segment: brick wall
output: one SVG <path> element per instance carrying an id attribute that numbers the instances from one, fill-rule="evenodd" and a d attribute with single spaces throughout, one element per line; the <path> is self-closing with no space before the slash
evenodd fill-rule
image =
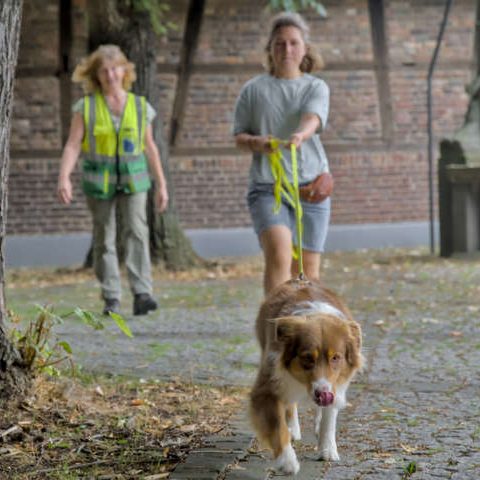
<path id="1" fill-rule="evenodd" d="M 427 186 L 427 166 L 420 152 L 398 151 L 392 151 L 339 153 L 331 155 L 332 171 L 336 180 L 333 201 L 332 222 L 350 224 L 413 221 L 425 221 L 428 217 L 428 203 L 426 198 Z"/>
<path id="2" fill-rule="evenodd" d="M 58 172 L 58 158 L 28 158 L 14 157 L 11 162 L 16 165 L 10 171 L 9 206 L 7 232 L 11 234 L 52 234 L 62 232 L 90 231 L 90 219 L 79 187 L 80 179 L 78 173 L 74 178 L 74 191 L 75 201 L 68 207 L 58 203 L 56 197 L 56 183 Z"/>
<path id="3" fill-rule="evenodd" d="M 392 109 L 392 126 L 385 125 L 379 93 L 367 0 L 323 0 L 330 17 L 325 20 L 307 12 L 313 41 L 326 61 L 326 69 L 319 74 L 331 87 L 331 107 L 328 125 L 322 136 L 336 181 L 332 219 L 335 224 L 427 221 L 428 211 L 426 77 L 444 7 L 443 2 L 427 0 L 390 0 L 385 3 L 385 25 L 389 69 L 387 73 Z M 170 167 L 177 208 L 182 224 L 188 228 L 247 227 L 250 223 L 245 201 L 249 156 L 235 150 L 230 133 L 235 98 L 244 82 L 262 71 L 269 14 L 256 0 L 207 0 L 206 7 L 185 105 L 183 122 L 171 152 Z M 67 207 L 57 205 L 55 197 L 55 185 L 62 140 L 69 123 L 61 120 L 67 106 L 62 95 L 62 68 L 59 55 L 60 43 L 59 0 L 26 0 L 15 94 L 11 148 L 8 233 L 56 233 L 90 230 L 90 221 L 78 183 L 74 205 Z M 435 146 L 443 136 L 451 135 L 462 124 L 468 101 L 464 88 L 471 80 L 475 15 L 475 0 L 458 0 L 453 4 L 433 82 Z M 158 109 L 168 136 L 178 81 L 178 72 L 188 1 L 180 0 L 173 3 L 172 16 L 179 28 L 157 42 L 158 81 L 161 93 Z M 73 0 L 71 69 L 88 49 L 84 0 Z M 383 139 L 390 126 L 393 137 L 388 143 Z M 70 92 L 72 101 L 81 94 L 77 87 Z"/>

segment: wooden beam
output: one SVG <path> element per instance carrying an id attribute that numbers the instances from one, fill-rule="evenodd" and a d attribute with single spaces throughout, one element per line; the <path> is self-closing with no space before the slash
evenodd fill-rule
<path id="1" fill-rule="evenodd" d="M 191 75 L 253 75 L 263 73 L 265 70 L 261 64 L 253 63 L 232 64 L 222 63 L 202 63 L 191 65 Z M 356 61 L 342 62 L 329 62 L 321 72 L 355 72 L 359 71 L 370 72 L 376 69 L 376 65 L 374 62 L 364 61 Z M 473 70 L 475 66 L 473 60 L 461 59 L 455 60 L 439 61 L 435 70 L 445 72 L 463 70 Z M 394 63 L 390 61 L 388 67 L 388 72 L 408 72 L 412 71 L 424 73 L 428 68 L 429 62 L 421 61 L 409 63 Z M 157 72 L 161 74 L 178 74 L 179 66 L 173 63 L 159 63 L 157 66 Z M 17 77 L 22 76 L 36 76 L 35 71 L 24 72 L 23 68 L 22 70 L 17 70 Z"/>
<path id="2" fill-rule="evenodd" d="M 373 140 L 368 141 L 362 140 L 358 140 L 347 143 L 326 142 L 325 146 L 330 153 L 344 153 L 383 152 L 399 151 L 418 152 L 418 143 L 399 142 L 386 145 L 382 142 Z M 179 157 L 186 156 L 191 157 L 196 156 L 201 157 L 206 156 L 210 157 L 221 156 L 244 156 L 249 154 L 234 147 L 225 145 L 226 146 L 213 146 L 209 147 L 203 146 L 176 147 L 170 151 L 170 157 Z M 62 151 L 58 149 L 39 150 L 25 149 L 16 149 L 10 151 L 10 158 L 15 159 L 33 160 L 58 159 L 61 155 Z"/>
<path id="3" fill-rule="evenodd" d="M 68 137 L 71 116 L 72 90 L 70 77 L 71 73 L 71 67 L 70 62 L 72 42 L 72 7 L 71 0 L 59 0 L 59 30 L 60 34 L 59 51 L 59 74 L 60 96 L 60 120 L 61 140 L 63 145 L 66 141 Z"/>
<path id="4" fill-rule="evenodd" d="M 328 152 L 332 154 L 352 153 L 381 152 L 403 151 L 404 152 L 418 152 L 418 143 L 409 143 L 403 142 L 396 144 L 387 145 L 383 142 L 379 141 L 358 141 L 347 143 L 324 142 L 324 145 Z M 172 149 L 170 153 L 172 157 L 204 157 L 244 156 L 249 155 L 248 152 L 243 152 L 234 147 L 225 146 L 199 147 L 193 146 L 191 147 L 179 147 Z"/>
<path id="5" fill-rule="evenodd" d="M 171 120 L 170 135 L 170 146 L 174 147 L 183 121 L 186 102 L 188 94 L 188 90 L 189 82 L 193 67 L 193 61 L 198 43 L 199 34 L 204 12 L 205 0 L 190 0 L 187 16 L 178 71 L 178 77 Z"/>
<path id="6" fill-rule="evenodd" d="M 480 0 L 476 0 L 476 22 L 475 26 L 474 47 L 474 75 L 477 76 L 480 74 Z"/>
<path id="7" fill-rule="evenodd" d="M 265 70 L 261 64 L 253 63 L 236 64 L 220 63 L 203 63 L 191 65 L 191 74 L 200 75 L 222 75 L 226 74 L 237 75 L 241 74 L 252 75 L 263 73 Z M 329 62 L 321 72 L 347 72 L 364 71 L 369 72 L 374 70 L 375 66 L 373 62 L 364 61 L 350 62 L 345 62 Z M 35 67 L 18 67 L 16 71 L 16 78 L 47 77 L 57 77 L 60 73 L 58 68 L 51 66 L 37 66 Z M 456 59 L 458 60 L 438 61 L 435 70 L 445 72 L 463 70 L 470 70 L 475 71 L 475 63 L 474 59 L 470 60 L 464 59 Z M 418 71 L 423 73 L 428 70 L 429 62 L 401 63 L 395 63 L 389 62 L 389 72 L 396 72 Z M 178 74 L 179 70 L 179 64 L 175 63 L 157 63 L 157 73 L 164 74 Z"/>
<path id="8" fill-rule="evenodd" d="M 382 137 L 385 143 L 389 146 L 393 141 L 394 132 L 393 123 L 392 103 L 390 88 L 389 67 L 388 48 L 385 27 L 385 17 L 384 0 L 368 0 L 368 6 L 370 19 L 372 43 L 373 50 L 377 85 L 378 99 L 382 129 Z"/>

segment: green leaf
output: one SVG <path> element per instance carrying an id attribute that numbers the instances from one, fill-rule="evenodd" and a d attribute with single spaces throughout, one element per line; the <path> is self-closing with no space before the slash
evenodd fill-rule
<path id="1" fill-rule="evenodd" d="M 328 14 L 326 9 L 322 3 L 317 0 L 269 0 L 269 6 L 272 11 L 279 10 L 294 12 L 301 10 L 312 9 L 323 18 L 327 18 Z"/>
<path id="2" fill-rule="evenodd" d="M 46 374 L 52 377 L 60 377 L 61 375 L 61 374 L 60 370 L 52 366 L 46 366 L 48 367 L 44 367 L 43 370 Z"/>
<path id="3" fill-rule="evenodd" d="M 283 0 L 284 8 L 285 10 L 294 12 L 298 10 L 296 3 L 292 0 Z"/>
<path id="4" fill-rule="evenodd" d="M 125 320 L 121 315 L 111 312 L 110 312 L 109 316 L 113 319 L 118 327 L 124 334 L 130 338 L 133 338 L 133 335 Z"/>
<path id="5" fill-rule="evenodd" d="M 74 309 L 74 314 L 82 320 L 86 324 L 90 326 L 96 330 L 101 330 L 105 328 L 103 322 L 99 319 L 91 312 L 78 307 Z"/>
<path id="6" fill-rule="evenodd" d="M 57 324 L 63 324 L 65 320 L 61 317 L 53 313 L 53 307 L 50 305 L 44 306 L 39 304 L 35 304 L 35 308 L 39 311 L 39 315 L 43 315 L 51 321 L 52 323 Z"/>
<path id="7" fill-rule="evenodd" d="M 409 476 L 410 476 L 417 471 L 417 467 L 416 462 L 412 461 L 404 468 L 405 473 Z"/>
<path id="8" fill-rule="evenodd" d="M 63 348 L 63 349 L 66 353 L 71 354 L 73 353 L 73 351 L 71 347 L 68 342 L 64 341 L 60 341 L 59 343 L 58 341 L 58 345 Z"/>
<path id="9" fill-rule="evenodd" d="M 270 0 L 270 7 L 274 10 L 276 10 L 280 8 L 280 1 L 278 0 Z"/>
<path id="10" fill-rule="evenodd" d="M 317 13 L 323 18 L 328 18 L 328 13 L 326 9 L 323 5 L 324 4 L 317 4 L 313 7 Z"/>

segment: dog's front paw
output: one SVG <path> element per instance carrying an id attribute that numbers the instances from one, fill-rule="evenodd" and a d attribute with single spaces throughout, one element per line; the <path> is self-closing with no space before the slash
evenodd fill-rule
<path id="1" fill-rule="evenodd" d="M 281 472 L 288 474 L 296 474 L 300 471 L 300 466 L 293 448 L 291 445 L 288 445 L 276 459 L 275 462 L 275 470 Z"/>
<path id="2" fill-rule="evenodd" d="M 330 461 L 339 461 L 340 459 L 337 449 L 337 448 L 336 444 L 330 444 L 328 445 L 319 446 L 318 448 L 319 454 L 319 460 Z"/>

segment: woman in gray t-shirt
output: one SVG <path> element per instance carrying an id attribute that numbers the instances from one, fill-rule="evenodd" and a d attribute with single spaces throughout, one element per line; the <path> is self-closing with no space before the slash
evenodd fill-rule
<path id="1" fill-rule="evenodd" d="M 330 195 L 333 184 L 329 171 L 328 161 L 318 134 L 326 125 L 329 107 L 329 88 L 324 81 L 310 74 L 314 69 L 322 67 L 321 58 L 314 54 L 308 42 L 308 26 L 299 14 L 281 13 L 274 18 L 266 50 L 268 57 L 269 73 L 257 76 L 244 85 L 236 102 L 233 131 L 237 146 L 252 152 L 252 162 L 250 168 L 248 202 L 253 224 L 263 250 L 265 259 L 264 288 L 266 293 L 298 273 L 297 263 L 292 261 L 292 242 L 296 244 L 295 214 L 288 202 L 282 202 L 279 214 L 274 213 L 273 179 L 267 154 L 273 151 L 269 140 L 273 137 L 286 140 L 298 148 L 298 176 L 300 185 L 304 185 L 302 198 L 303 216 L 303 251 L 304 271 L 308 279 L 319 279 L 320 255 L 323 250 L 330 216 Z M 284 166 L 288 176 L 292 181 L 290 152 L 288 148 L 283 150 Z"/>

